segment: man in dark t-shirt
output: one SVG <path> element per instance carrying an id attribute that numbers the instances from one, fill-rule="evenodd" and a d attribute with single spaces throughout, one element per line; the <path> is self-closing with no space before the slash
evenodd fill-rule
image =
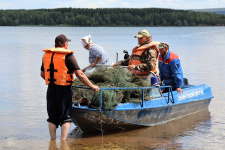
<path id="1" fill-rule="evenodd" d="M 72 74 L 74 73 L 80 81 L 91 88 L 96 92 L 100 90 L 98 86 L 92 84 L 85 74 L 81 71 L 73 54 L 73 51 L 68 50 L 68 41 L 71 41 L 65 37 L 67 36 L 61 34 L 61 35 L 57 36 L 55 40 L 55 48 L 47 49 L 44 50 L 45 53 L 43 57 L 41 69 L 41 76 L 45 81 L 48 86 L 47 95 L 47 106 L 48 118 L 47 120 L 49 124 L 49 132 L 52 139 L 56 139 L 56 130 L 60 124 L 61 127 L 61 140 L 66 140 L 72 120 L 71 118 L 72 100 L 72 81 L 74 80 Z M 64 61 L 66 63 L 60 63 Z"/>

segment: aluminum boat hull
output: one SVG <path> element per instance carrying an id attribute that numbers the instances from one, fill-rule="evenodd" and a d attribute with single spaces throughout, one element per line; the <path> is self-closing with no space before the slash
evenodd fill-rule
<path id="1" fill-rule="evenodd" d="M 153 126 L 159 124 L 165 123 L 169 121 L 183 117 L 200 111 L 207 109 L 213 96 L 210 87 L 203 84 L 204 85 L 192 86 L 186 86 L 181 94 L 175 91 L 173 93 L 173 101 L 171 101 L 171 95 L 168 101 L 168 94 L 166 93 L 162 95 L 162 97 L 146 101 L 142 103 L 120 103 L 115 109 L 110 111 L 104 110 L 90 109 L 86 106 L 79 106 L 73 105 L 73 122 L 85 133 L 104 131 L 107 132 L 117 130 L 125 130 L 133 129 L 145 126 Z"/>

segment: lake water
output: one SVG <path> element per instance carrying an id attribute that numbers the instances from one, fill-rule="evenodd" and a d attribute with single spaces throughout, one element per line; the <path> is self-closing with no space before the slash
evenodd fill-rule
<path id="1" fill-rule="evenodd" d="M 0 27 L 0 43 L 1 47 L 0 64 L 0 149 L 69 149 L 155 149 L 153 148 L 164 149 L 174 148 L 177 149 L 225 149 L 225 94 L 224 89 L 225 81 L 224 77 L 225 71 L 224 65 L 222 64 L 225 57 L 225 27 L 122 27 Z M 133 47 L 137 45 L 137 41 L 134 37 L 140 29 L 147 29 L 153 37 L 153 41 L 163 41 L 169 43 L 171 50 L 180 56 L 184 77 L 188 78 L 190 84 L 206 84 L 212 87 L 212 91 L 214 97 L 209 105 L 209 109 L 168 123 L 147 128 L 125 132 L 117 133 L 109 135 L 75 138 L 72 135 L 67 142 L 61 143 L 59 139 L 60 131 L 58 128 L 56 144 L 50 140 L 48 130 L 46 106 L 46 93 L 47 87 L 40 75 L 40 68 L 43 54 L 42 49 L 54 47 L 54 40 L 56 36 L 63 33 L 72 40 L 69 44 L 69 49 L 74 50 L 80 68 L 85 68 L 88 64 L 88 51 L 83 48 L 80 42 L 81 37 L 91 34 L 93 42 L 100 45 L 106 49 L 112 59 L 116 61 L 116 53 L 119 53 L 119 60 L 123 59 L 123 50 L 127 50 L 131 53 Z M 69 130 L 72 132 L 75 127 L 73 124 Z"/>

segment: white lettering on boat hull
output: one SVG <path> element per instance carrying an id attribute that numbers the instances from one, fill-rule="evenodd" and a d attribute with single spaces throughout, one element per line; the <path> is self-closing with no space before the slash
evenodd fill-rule
<path id="1" fill-rule="evenodd" d="M 188 98 L 196 97 L 200 95 L 203 95 L 204 94 L 203 90 L 198 91 L 185 94 L 183 94 L 180 96 L 178 96 L 178 101 L 181 101 Z"/>

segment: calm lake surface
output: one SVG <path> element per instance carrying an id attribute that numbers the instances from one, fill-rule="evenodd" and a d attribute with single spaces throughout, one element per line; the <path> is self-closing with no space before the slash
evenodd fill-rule
<path id="1" fill-rule="evenodd" d="M 222 64 L 225 57 L 225 27 L 122 27 L 0 27 L 0 43 L 1 47 L 0 64 L 0 149 L 86 149 L 172 149 L 225 149 L 225 87 L 225 66 Z M 164 124 L 132 131 L 112 134 L 86 137 L 79 135 L 71 134 L 69 140 L 64 143 L 59 142 L 60 130 L 57 130 L 57 140 L 54 142 L 50 141 L 48 130 L 46 106 L 46 93 L 47 87 L 40 75 L 40 68 L 43 54 L 42 49 L 54 47 L 54 40 L 57 35 L 64 34 L 72 40 L 69 44 L 69 49 L 74 50 L 80 68 L 85 68 L 88 64 L 88 51 L 83 48 L 79 39 L 91 33 L 93 42 L 100 45 L 106 49 L 112 59 L 116 61 L 116 53 L 119 53 L 119 60 L 123 59 L 123 50 L 127 50 L 131 53 L 133 47 L 137 45 L 137 41 L 134 37 L 140 29 L 147 29 L 153 37 L 153 41 L 163 41 L 169 43 L 171 50 L 180 56 L 184 77 L 188 78 L 190 84 L 206 84 L 212 87 L 213 98 L 207 110 Z M 74 130 L 75 126 L 71 125 L 70 133 Z"/>

